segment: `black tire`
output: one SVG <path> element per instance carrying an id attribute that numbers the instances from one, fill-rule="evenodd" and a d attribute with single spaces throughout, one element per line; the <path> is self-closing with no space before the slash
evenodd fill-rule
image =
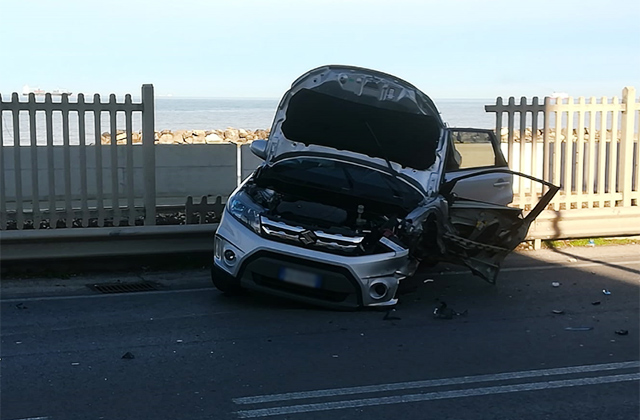
<path id="1" fill-rule="evenodd" d="M 214 285 L 217 289 L 224 293 L 233 295 L 242 293 L 243 289 L 240 284 L 239 280 L 218 267 L 214 264 L 211 270 L 211 278 Z"/>

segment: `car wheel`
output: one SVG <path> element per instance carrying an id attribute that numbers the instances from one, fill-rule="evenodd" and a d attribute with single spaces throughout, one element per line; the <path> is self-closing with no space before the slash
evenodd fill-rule
<path id="1" fill-rule="evenodd" d="M 240 294 L 243 290 L 238 279 L 221 269 L 214 264 L 211 270 L 211 278 L 214 285 L 217 289 L 224 293 L 229 294 Z"/>

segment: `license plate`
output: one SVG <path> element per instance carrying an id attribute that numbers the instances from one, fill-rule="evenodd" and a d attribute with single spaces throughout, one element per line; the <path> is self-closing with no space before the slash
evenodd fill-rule
<path id="1" fill-rule="evenodd" d="M 316 274 L 299 270 L 288 268 L 282 267 L 279 272 L 279 276 L 280 280 L 293 284 L 313 288 L 320 288 L 322 284 L 322 277 Z"/>

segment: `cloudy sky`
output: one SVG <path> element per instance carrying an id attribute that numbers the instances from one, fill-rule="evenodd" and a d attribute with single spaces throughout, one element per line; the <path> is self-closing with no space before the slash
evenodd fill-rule
<path id="1" fill-rule="evenodd" d="M 7 94 L 28 85 L 49 90 L 59 88 L 88 93 L 138 93 L 143 83 L 154 83 L 156 94 L 195 97 L 253 97 L 278 98 L 295 78 L 307 70 L 325 64 L 346 64 L 373 68 L 405 78 L 434 98 L 492 98 L 498 96 L 546 96 L 555 91 L 588 96 L 618 96 L 624 86 L 640 87 L 640 1 L 636 0 L 540 0 L 527 2 L 507 0 L 324 0 L 320 2 L 293 0 L 186 0 L 175 1 L 117 0 L 104 1 L 68 0 L 1 0 L 0 11 L 0 93 Z"/>

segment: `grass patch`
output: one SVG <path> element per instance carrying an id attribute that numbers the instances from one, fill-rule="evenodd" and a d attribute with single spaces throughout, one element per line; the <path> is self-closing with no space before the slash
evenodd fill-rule
<path id="1" fill-rule="evenodd" d="M 590 238 L 563 240 L 550 240 L 542 241 L 542 245 L 543 249 L 553 249 L 564 248 L 598 246 L 621 245 L 640 244 L 640 237 L 632 237 L 630 238 Z"/>

